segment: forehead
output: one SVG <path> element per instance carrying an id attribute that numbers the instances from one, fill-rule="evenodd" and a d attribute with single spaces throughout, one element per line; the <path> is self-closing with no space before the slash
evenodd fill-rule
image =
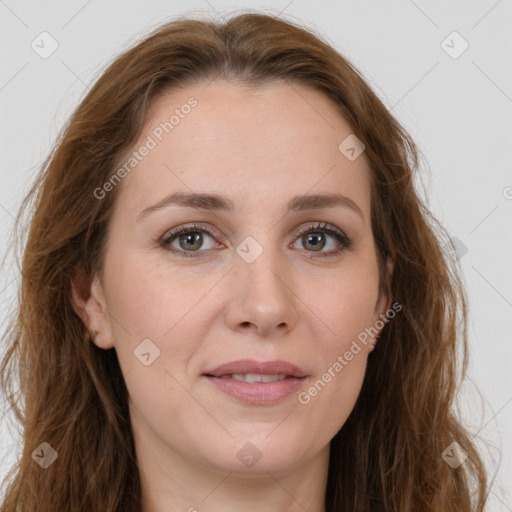
<path id="1" fill-rule="evenodd" d="M 145 146 L 150 148 L 124 179 L 121 203 L 129 203 L 131 209 L 140 210 L 169 193 L 177 191 L 218 193 L 232 198 L 238 211 L 258 201 L 260 208 L 282 205 L 292 196 L 310 193 L 327 193 L 338 192 L 351 197 L 368 216 L 370 187 L 369 171 L 364 153 L 354 161 L 349 160 L 339 149 L 340 143 L 352 134 L 352 129 L 327 97 L 314 89 L 290 83 L 269 83 L 257 90 L 219 79 L 207 85 L 194 85 L 166 93 L 155 101 L 138 141 L 130 149 L 129 155 Z"/>

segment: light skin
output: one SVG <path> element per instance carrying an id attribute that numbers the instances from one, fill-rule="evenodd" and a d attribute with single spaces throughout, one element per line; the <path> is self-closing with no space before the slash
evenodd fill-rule
<path id="1" fill-rule="evenodd" d="M 353 340 L 390 308 L 391 297 L 378 295 L 377 255 L 370 224 L 370 171 L 364 154 L 350 162 L 337 147 L 353 130 L 321 93 L 295 84 L 273 83 L 255 91 L 221 80 L 171 92 L 159 98 L 133 150 L 137 149 L 154 129 L 192 96 L 199 102 L 125 178 L 112 215 L 104 268 L 85 286 L 74 283 L 73 304 L 90 332 L 96 332 L 94 343 L 104 349 L 115 347 L 128 390 L 130 414 L 142 484 L 145 512 L 192 511 L 324 511 L 330 441 L 349 416 L 359 395 L 373 338 L 368 343 L 308 404 L 302 404 L 294 393 L 271 405 L 249 405 L 221 392 L 202 375 L 208 369 L 237 359 L 286 360 L 302 368 L 308 376 L 300 390 L 307 391 L 350 347 Z M 137 220 L 142 211 L 173 192 L 220 194 L 234 202 L 233 211 L 216 211 L 173 205 L 153 211 Z M 212 231 L 189 249 L 196 257 L 180 257 L 156 242 L 175 227 L 193 224 Z M 285 212 L 286 204 L 292 197 L 336 192 L 350 198 L 362 212 L 338 206 Z M 133 353 L 145 338 L 159 348 L 161 354 L 147 366 Z M 262 248 L 262 253 L 250 264 L 235 250 L 249 236 Z M 246 443 L 252 443 L 262 456 L 252 467 L 245 466 L 236 455 Z M 343 233 L 353 242 L 348 250 L 331 235 L 318 230 L 319 222 Z M 189 246 L 178 234 L 168 245 L 184 254 Z M 311 227 L 317 238 L 300 234 L 297 229 Z M 339 254 L 322 258 L 340 248 Z"/>

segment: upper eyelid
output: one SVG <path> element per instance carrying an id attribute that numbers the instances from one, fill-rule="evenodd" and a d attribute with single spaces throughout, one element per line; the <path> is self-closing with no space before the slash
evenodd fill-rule
<path id="1" fill-rule="evenodd" d="M 161 240 L 172 239 L 179 235 L 182 232 L 192 232 L 197 231 L 206 232 L 208 235 L 218 237 L 222 243 L 226 238 L 220 231 L 209 224 L 203 224 L 200 222 L 193 222 L 190 224 L 183 224 L 166 231 L 160 239 Z M 340 235 L 350 240 L 345 231 L 333 224 L 323 221 L 309 221 L 294 229 L 294 236 L 299 236 L 310 229 L 329 230 L 335 231 Z M 328 236 L 333 236 L 328 233 Z"/>
<path id="2" fill-rule="evenodd" d="M 338 257 L 341 253 L 353 251 L 355 248 L 353 239 L 347 235 L 345 231 L 335 225 L 325 221 L 309 221 L 296 228 L 295 227 L 294 242 L 306 233 L 318 231 L 323 232 L 329 237 L 333 238 L 340 247 L 326 252 L 311 252 L 311 259 L 334 258 Z M 191 232 L 206 232 L 213 240 L 225 245 L 227 238 L 215 228 L 209 224 L 204 225 L 200 222 L 192 222 L 191 225 L 186 224 L 182 224 L 169 230 L 161 237 L 155 240 L 161 248 L 174 254 L 178 257 L 189 258 L 200 257 L 202 253 L 209 254 L 211 249 L 194 251 L 191 252 L 170 246 L 180 234 Z M 216 235 L 217 232 L 221 234 Z"/>
<path id="3" fill-rule="evenodd" d="M 188 224 L 176 226 L 176 227 L 166 231 L 162 237 L 163 238 L 179 235 L 181 231 L 186 232 L 191 232 L 198 231 L 205 232 L 212 236 L 216 236 L 221 239 L 225 239 L 225 236 L 218 230 L 210 225 L 204 225 L 200 223 L 191 223 L 193 224 Z"/>

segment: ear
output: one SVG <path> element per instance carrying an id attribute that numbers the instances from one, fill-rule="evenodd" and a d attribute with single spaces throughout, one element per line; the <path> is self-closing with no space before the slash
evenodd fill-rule
<path id="1" fill-rule="evenodd" d="M 376 324 L 379 320 L 383 320 L 381 316 L 386 317 L 386 312 L 390 309 L 392 302 L 392 297 L 391 292 L 388 288 L 387 294 L 381 294 L 378 301 L 376 305 L 372 326 Z M 389 283 L 391 280 L 391 276 L 393 275 L 394 267 L 394 261 L 388 256 L 387 263 L 387 270 L 389 278 Z M 369 352 L 373 351 L 377 342 L 380 333 L 384 327 L 385 323 L 379 330 L 378 334 L 373 338 L 369 344 Z"/>
<path id="2" fill-rule="evenodd" d="M 111 349 L 114 345 L 113 333 L 110 316 L 108 310 L 103 287 L 99 278 L 95 273 L 92 277 L 87 275 L 82 271 L 78 271 L 73 278 L 71 287 L 72 303 L 74 309 L 77 314 L 82 320 L 87 330 L 90 332 L 93 343 L 103 349 Z"/>

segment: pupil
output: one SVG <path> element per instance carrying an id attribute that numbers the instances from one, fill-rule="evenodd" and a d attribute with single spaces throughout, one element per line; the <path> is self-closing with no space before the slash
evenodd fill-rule
<path id="1" fill-rule="evenodd" d="M 306 234 L 307 240 L 307 244 L 311 244 L 310 240 L 313 239 L 313 248 L 319 249 L 323 248 L 324 244 L 322 243 L 315 243 L 314 241 L 315 237 L 317 239 L 323 235 L 320 234 L 308 234 L 307 236 Z"/>
<path id="2" fill-rule="evenodd" d="M 199 233 L 195 233 L 193 234 L 186 234 L 181 236 L 180 238 L 180 245 L 185 249 L 190 249 L 190 248 L 194 249 L 199 248 L 201 244 L 196 242 L 200 242 L 203 236 Z M 183 247 L 182 243 L 181 242 L 186 239 L 186 247 Z M 198 247 L 194 247 L 194 242 L 197 246 Z M 190 245 L 189 242 L 193 242 Z"/>

